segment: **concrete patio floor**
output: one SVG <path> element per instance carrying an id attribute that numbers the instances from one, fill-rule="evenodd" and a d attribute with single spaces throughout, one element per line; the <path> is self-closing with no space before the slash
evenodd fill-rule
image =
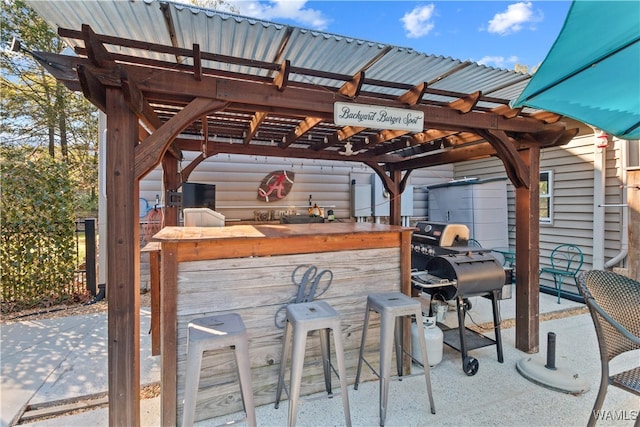
<path id="1" fill-rule="evenodd" d="M 495 345 L 468 352 L 480 362 L 477 375 L 468 376 L 463 373 L 460 353 L 445 345 L 442 362 L 430 370 L 436 409 L 436 415 L 430 414 L 424 376 L 415 376 L 391 383 L 386 425 L 391 426 L 585 426 L 596 395 L 600 377 L 600 366 L 595 333 L 589 314 L 579 314 L 566 317 L 556 316 L 540 323 L 540 353 L 530 355 L 515 349 L 514 327 L 503 329 L 504 363 L 498 363 Z M 49 402 L 107 392 L 107 378 L 106 313 L 96 314 L 38 321 L 27 321 L 2 327 L 1 426 L 9 426 L 22 411 L 26 404 Z M 589 384 L 590 390 L 580 396 L 563 393 L 532 383 L 517 372 L 514 364 L 524 358 L 533 358 L 545 363 L 548 332 L 554 332 L 557 338 L 556 365 L 563 374 L 578 375 Z M 345 424 L 340 395 L 328 400 L 322 393 L 305 399 L 299 405 L 297 424 L 301 426 L 332 426 Z M 632 426 L 640 408 L 640 398 L 610 386 L 603 408 L 604 417 L 597 426 Z M 362 383 L 358 390 L 348 389 L 352 422 L 354 426 L 378 426 L 378 382 Z M 32 426 L 108 426 L 108 409 L 103 408 L 22 424 Z M 141 311 L 141 384 L 149 384 L 159 380 L 159 358 L 150 355 L 149 312 L 144 307 Z M 256 408 L 257 422 L 263 426 L 282 426 L 287 424 L 288 401 L 284 400 L 277 411 L 272 404 Z M 160 426 L 160 398 L 141 400 L 141 426 Z M 580 303 L 564 300 L 558 305 L 554 296 L 540 294 L 540 315 L 581 307 Z M 471 299 L 473 307 L 469 314 L 477 324 L 491 321 L 490 301 L 480 297 Z M 198 422 L 197 427 L 231 424 L 246 425 L 242 412 Z M 635 352 L 615 360 L 617 369 L 625 369 L 637 363 L 640 352 Z M 501 315 L 504 320 L 515 317 L 514 299 L 501 301 Z M 456 324 L 455 311 L 448 311 L 446 323 Z M 349 379 L 352 384 L 356 372 L 349 372 Z"/>

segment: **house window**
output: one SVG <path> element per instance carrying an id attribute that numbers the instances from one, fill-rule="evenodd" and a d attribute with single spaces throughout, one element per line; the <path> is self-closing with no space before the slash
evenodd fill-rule
<path id="1" fill-rule="evenodd" d="M 541 171 L 539 181 L 539 219 L 541 223 L 550 224 L 552 223 L 552 204 L 553 200 L 552 193 L 552 171 Z"/>

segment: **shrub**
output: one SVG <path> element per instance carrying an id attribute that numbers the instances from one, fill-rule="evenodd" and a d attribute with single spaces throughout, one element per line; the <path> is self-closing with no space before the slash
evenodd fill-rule
<path id="1" fill-rule="evenodd" d="M 0 197 L 1 226 L 0 253 L 2 310 L 7 311 L 32 307 L 70 299 L 74 297 L 67 289 L 74 279 L 75 261 L 74 230 L 74 207 L 72 187 L 67 165 L 46 157 L 26 161 L 13 156 L 7 156 L 6 151 L 1 165 L 2 185 Z"/>

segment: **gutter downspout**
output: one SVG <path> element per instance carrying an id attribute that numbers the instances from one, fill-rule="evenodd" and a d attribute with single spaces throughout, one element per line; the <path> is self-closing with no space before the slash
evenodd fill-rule
<path id="1" fill-rule="evenodd" d="M 603 205 L 605 204 L 606 180 L 606 153 L 609 142 L 607 134 L 599 129 L 593 128 L 594 132 L 593 141 L 594 139 L 593 192 L 593 239 L 592 243 L 593 251 L 593 258 L 592 265 L 593 269 L 601 270 L 604 269 L 605 224 L 605 213 Z"/>
<path id="2" fill-rule="evenodd" d="M 605 268 L 612 268 L 625 259 L 628 253 L 628 206 L 626 205 L 627 199 L 627 175 L 628 157 L 629 141 L 625 140 L 614 139 L 614 142 L 620 142 L 620 155 L 622 191 L 621 195 L 622 209 L 622 220 L 620 225 L 621 243 L 621 248 L 619 253 L 604 264 Z"/>

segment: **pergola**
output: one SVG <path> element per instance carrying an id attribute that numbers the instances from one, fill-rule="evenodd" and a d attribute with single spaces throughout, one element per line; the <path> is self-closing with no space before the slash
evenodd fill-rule
<path id="1" fill-rule="evenodd" d="M 71 44 L 77 56 L 33 52 L 43 65 L 71 90 L 80 92 L 107 115 L 106 184 L 107 197 L 109 401 L 110 425 L 139 425 L 139 297 L 138 198 L 139 180 L 161 163 L 165 189 L 178 189 L 202 160 L 222 153 L 364 162 L 380 176 L 391 197 L 390 224 L 400 225 L 400 196 L 413 169 L 497 156 L 516 191 L 516 348 L 526 352 L 537 352 L 539 339 L 538 222 L 539 149 L 569 143 L 579 129 L 568 129 L 558 115 L 542 111 L 511 109 L 509 103 L 527 83 L 528 75 L 487 68 L 474 63 L 427 56 L 405 49 L 370 43 L 344 47 L 364 50 L 370 55 L 350 56 L 361 65 L 342 68 L 338 53 L 333 69 L 296 63 L 294 47 L 309 48 L 312 41 L 324 45 L 335 43 L 337 36 L 321 35 L 290 27 L 261 23 L 216 12 L 192 10 L 192 15 L 211 25 L 235 26 L 234 32 L 216 32 L 221 45 L 234 46 L 234 55 L 200 49 L 202 44 L 213 45 L 208 37 L 181 48 L 181 37 L 193 30 L 176 19 L 181 6 L 165 2 L 143 2 L 141 7 L 157 6 L 164 17 L 165 29 L 154 29 L 170 37 L 171 44 L 154 43 L 144 37 L 126 37 L 94 31 L 101 21 L 98 16 L 78 14 L 84 2 L 33 2 L 33 7 Z M 335 124 L 334 103 L 406 110 L 425 114 L 420 132 Z M 256 45 L 272 43 L 278 33 L 271 60 L 256 60 Z M 432 66 L 407 77 L 403 57 L 408 68 L 412 61 L 424 60 Z M 253 25 L 242 46 L 235 46 L 231 37 L 247 25 Z M 178 209 L 167 207 L 164 225 L 178 225 Z M 76 16 L 77 27 L 66 27 L 54 19 L 67 13 Z M 200 153 L 186 168 L 177 169 L 185 151 Z M 122 25 L 134 16 L 114 16 L 105 14 Z M 108 7 L 131 7 L 130 2 L 114 2 Z M 445 88 L 447 81 L 455 83 L 459 88 Z M 496 96 L 499 92 L 514 94 L 507 97 Z M 469 84 L 476 84 L 477 90 L 467 90 Z"/>

